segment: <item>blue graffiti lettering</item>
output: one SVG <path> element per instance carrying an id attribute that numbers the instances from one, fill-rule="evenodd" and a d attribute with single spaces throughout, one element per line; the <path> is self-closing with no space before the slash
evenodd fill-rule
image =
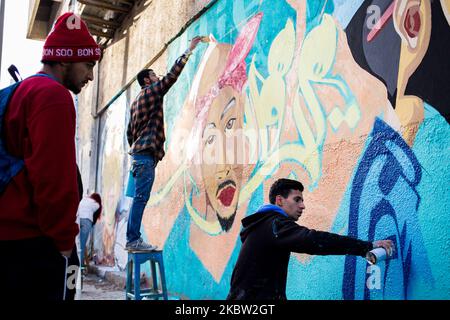
<path id="1" fill-rule="evenodd" d="M 346 256 L 343 284 L 343 299 L 407 299 L 411 275 L 411 263 L 413 250 L 423 251 L 424 247 L 420 231 L 417 212 L 420 201 L 420 197 L 416 190 L 417 186 L 421 180 L 422 172 L 420 164 L 414 154 L 398 133 L 377 117 L 370 138 L 370 142 L 357 169 L 352 185 L 350 204 L 348 235 L 353 237 L 365 239 L 372 241 L 383 239 L 392 239 L 396 246 L 396 255 L 390 260 L 386 261 L 382 270 L 382 277 L 383 281 L 380 290 L 371 290 L 365 285 L 369 275 L 365 271 L 367 267 L 367 261 L 351 256 Z"/>

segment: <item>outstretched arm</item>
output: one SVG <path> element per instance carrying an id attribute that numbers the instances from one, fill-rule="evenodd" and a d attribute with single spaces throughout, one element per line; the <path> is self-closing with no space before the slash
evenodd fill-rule
<path id="1" fill-rule="evenodd" d="M 193 51 L 202 39 L 203 38 L 199 36 L 195 36 L 191 41 L 188 49 L 177 59 L 172 67 L 168 73 L 161 79 L 160 84 L 160 89 L 162 94 L 165 94 L 173 85 L 177 80 L 188 60 Z"/>
<path id="2" fill-rule="evenodd" d="M 275 235 L 277 246 L 292 251 L 290 252 L 305 253 L 315 255 L 352 255 L 365 256 L 367 252 L 377 247 L 382 247 L 386 249 L 390 255 L 394 249 L 392 241 L 388 240 L 375 241 L 374 243 L 332 233 L 315 230 L 300 226 L 293 222 L 284 220 L 276 220 L 275 225 L 276 235 Z"/>

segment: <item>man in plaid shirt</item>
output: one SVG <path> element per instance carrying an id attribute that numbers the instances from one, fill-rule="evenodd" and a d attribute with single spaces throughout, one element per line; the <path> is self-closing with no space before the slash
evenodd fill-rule
<path id="1" fill-rule="evenodd" d="M 177 80 L 189 58 L 193 50 L 202 39 L 202 37 L 194 37 L 191 41 L 189 48 L 176 61 L 169 72 L 160 80 L 152 69 L 144 69 L 137 75 L 137 79 L 142 89 L 131 106 L 130 115 L 130 120 L 127 131 L 127 139 L 130 146 L 129 154 L 132 156 L 132 165 L 131 170 L 135 183 L 134 197 L 128 221 L 127 230 L 127 240 L 126 249 L 134 251 L 151 251 L 156 249 L 156 246 L 145 243 L 141 237 L 140 229 L 143 213 L 146 205 L 149 198 L 155 175 L 155 168 L 157 164 L 164 156 L 164 146 L 165 138 L 164 129 L 163 100 L 164 96 Z"/>

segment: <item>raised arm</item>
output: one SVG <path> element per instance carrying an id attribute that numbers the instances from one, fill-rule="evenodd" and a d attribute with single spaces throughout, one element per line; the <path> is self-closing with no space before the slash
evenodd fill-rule
<path id="1" fill-rule="evenodd" d="M 161 93 L 164 94 L 170 89 L 177 80 L 179 76 L 184 68 L 192 52 L 201 41 L 202 37 L 196 35 L 191 41 L 188 49 L 176 60 L 174 64 L 170 70 L 160 81 L 155 87 L 160 86 Z"/>

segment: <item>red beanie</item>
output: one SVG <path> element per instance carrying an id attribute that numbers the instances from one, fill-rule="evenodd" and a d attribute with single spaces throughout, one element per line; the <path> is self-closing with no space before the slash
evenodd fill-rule
<path id="1" fill-rule="evenodd" d="M 42 61 L 48 61 L 71 62 L 76 62 L 95 61 L 100 59 L 101 50 L 89 32 L 85 22 L 78 16 L 70 12 L 69 12 L 59 17 L 49 35 L 48 35 L 43 48 Z"/>

